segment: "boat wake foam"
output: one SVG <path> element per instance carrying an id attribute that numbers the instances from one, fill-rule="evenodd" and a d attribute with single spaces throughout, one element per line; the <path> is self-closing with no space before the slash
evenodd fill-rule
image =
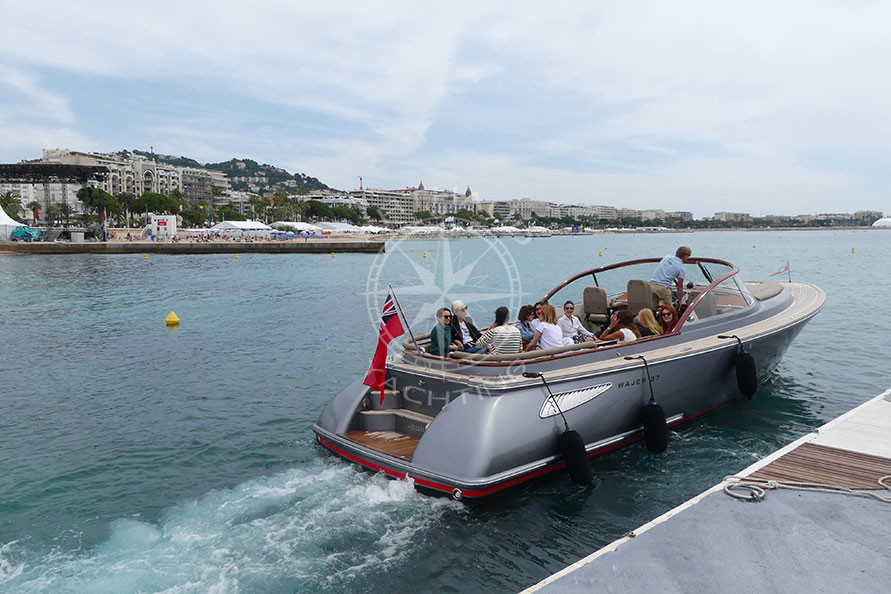
<path id="1" fill-rule="evenodd" d="M 18 592 L 56 591 L 93 593 L 148 591 L 165 593 L 264 591 L 333 591 L 358 587 L 369 571 L 386 571 L 387 567 L 404 559 L 428 539 L 427 532 L 447 513 L 465 513 L 460 503 L 420 496 L 409 481 L 395 481 L 361 472 L 345 465 L 320 462 L 248 482 L 227 490 L 212 491 L 198 499 L 172 507 L 156 522 L 147 522 L 137 517 L 117 519 L 109 525 L 109 538 L 91 549 L 31 555 L 21 543 L 11 542 L 0 548 L 0 584 Z"/>

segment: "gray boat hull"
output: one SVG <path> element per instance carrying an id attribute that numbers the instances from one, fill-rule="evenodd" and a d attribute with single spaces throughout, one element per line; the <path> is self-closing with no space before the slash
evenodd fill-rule
<path id="1" fill-rule="evenodd" d="M 409 459 L 391 455 L 351 440 L 347 435 L 367 421 L 362 411 L 372 405 L 369 389 L 358 380 L 333 399 L 313 427 L 319 443 L 344 458 L 393 477 L 412 479 L 416 487 L 466 500 L 484 498 L 565 466 L 557 444 L 565 426 L 541 380 L 522 376 L 523 371 L 543 372 L 571 428 L 582 436 L 589 458 L 643 438 L 642 413 L 652 390 L 671 428 L 740 397 L 734 365 L 738 342 L 718 337 L 730 333 L 741 337 L 743 350 L 753 356 L 761 382 L 775 370 L 787 348 L 805 325 L 824 305 L 825 292 L 800 282 L 743 315 L 696 326 L 678 336 L 639 341 L 620 348 L 599 349 L 569 357 L 527 361 L 512 366 L 480 365 L 468 367 L 448 361 L 432 362 L 409 352 L 388 362 L 388 384 L 393 390 L 385 404 L 432 418 L 426 426 L 407 428 L 420 436 Z M 649 363 L 649 378 L 642 361 L 624 358 L 642 354 Z"/>

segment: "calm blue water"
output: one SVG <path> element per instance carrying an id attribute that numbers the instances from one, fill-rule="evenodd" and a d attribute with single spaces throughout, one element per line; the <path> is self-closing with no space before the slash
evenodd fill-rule
<path id="1" fill-rule="evenodd" d="M 0 256 L 0 567 L 0 592 L 287 592 L 416 590 L 504 592 L 528 586 L 694 495 L 737 470 L 880 392 L 891 384 L 891 370 L 886 362 L 891 302 L 884 280 L 891 265 L 891 232 L 744 232 L 390 243 L 386 257 L 355 254 L 317 255 L 131 256 Z M 507 498 L 472 507 L 418 495 L 406 483 L 382 479 L 332 457 L 313 444 L 310 427 L 332 395 L 366 370 L 377 340 L 373 317 L 388 283 L 394 284 L 415 328 L 425 332 L 443 298 L 464 297 L 477 319 L 487 323 L 496 305 L 532 302 L 575 271 L 620 260 L 672 252 L 680 244 L 692 245 L 693 252 L 739 263 L 745 278 L 764 278 L 790 259 L 793 279 L 818 283 L 830 296 L 825 310 L 807 326 L 787 354 L 776 377 L 751 401 L 740 401 L 677 430 L 666 454 L 655 456 L 636 445 L 594 460 L 596 484 L 579 489 L 561 475 Z M 177 329 L 166 329 L 162 319 L 173 309 L 183 321 Z"/>

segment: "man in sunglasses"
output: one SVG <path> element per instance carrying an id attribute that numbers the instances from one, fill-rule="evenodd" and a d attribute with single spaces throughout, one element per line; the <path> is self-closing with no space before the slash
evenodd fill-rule
<path id="1" fill-rule="evenodd" d="M 430 332 L 430 336 L 431 342 L 427 349 L 429 354 L 445 357 L 456 347 L 452 343 L 451 324 L 452 312 L 447 308 L 440 308 L 436 313 L 436 317 L 438 322 Z"/>
<path id="2" fill-rule="evenodd" d="M 582 324 L 578 317 L 574 315 L 575 307 L 573 301 L 566 301 L 564 305 L 564 315 L 559 318 L 557 324 L 562 331 L 564 338 L 570 338 L 576 343 L 595 340 L 594 334 L 587 330 Z"/>

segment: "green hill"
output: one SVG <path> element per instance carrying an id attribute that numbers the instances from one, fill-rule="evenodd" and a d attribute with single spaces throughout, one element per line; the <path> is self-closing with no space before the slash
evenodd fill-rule
<path id="1" fill-rule="evenodd" d="M 199 168 L 224 172 L 229 178 L 240 177 L 256 177 L 263 176 L 267 180 L 266 184 L 259 184 L 263 188 L 271 190 L 278 186 L 285 186 L 286 182 L 293 180 L 297 189 L 309 192 L 317 190 L 327 190 L 332 189 L 318 179 L 302 173 L 291 174 L 287 170 L 267 164 L 259 164 L 255 161 L 250 159 L 232 159 L 228 161 L 217 163 L 200 163 L 195 160 L 184 156 L 176 157 L 171 155 L 155 154 L 143 151 L 135 150 L 131 153 L 153 159 L 160 162 L 175 166 Z M 245 182 L 238 182 L 232 181 L 232 188 L 238 190 L 247 189 L 249 184 Z M 122 151 L 123 154 L 129 154 L 128 151 Z"/>

